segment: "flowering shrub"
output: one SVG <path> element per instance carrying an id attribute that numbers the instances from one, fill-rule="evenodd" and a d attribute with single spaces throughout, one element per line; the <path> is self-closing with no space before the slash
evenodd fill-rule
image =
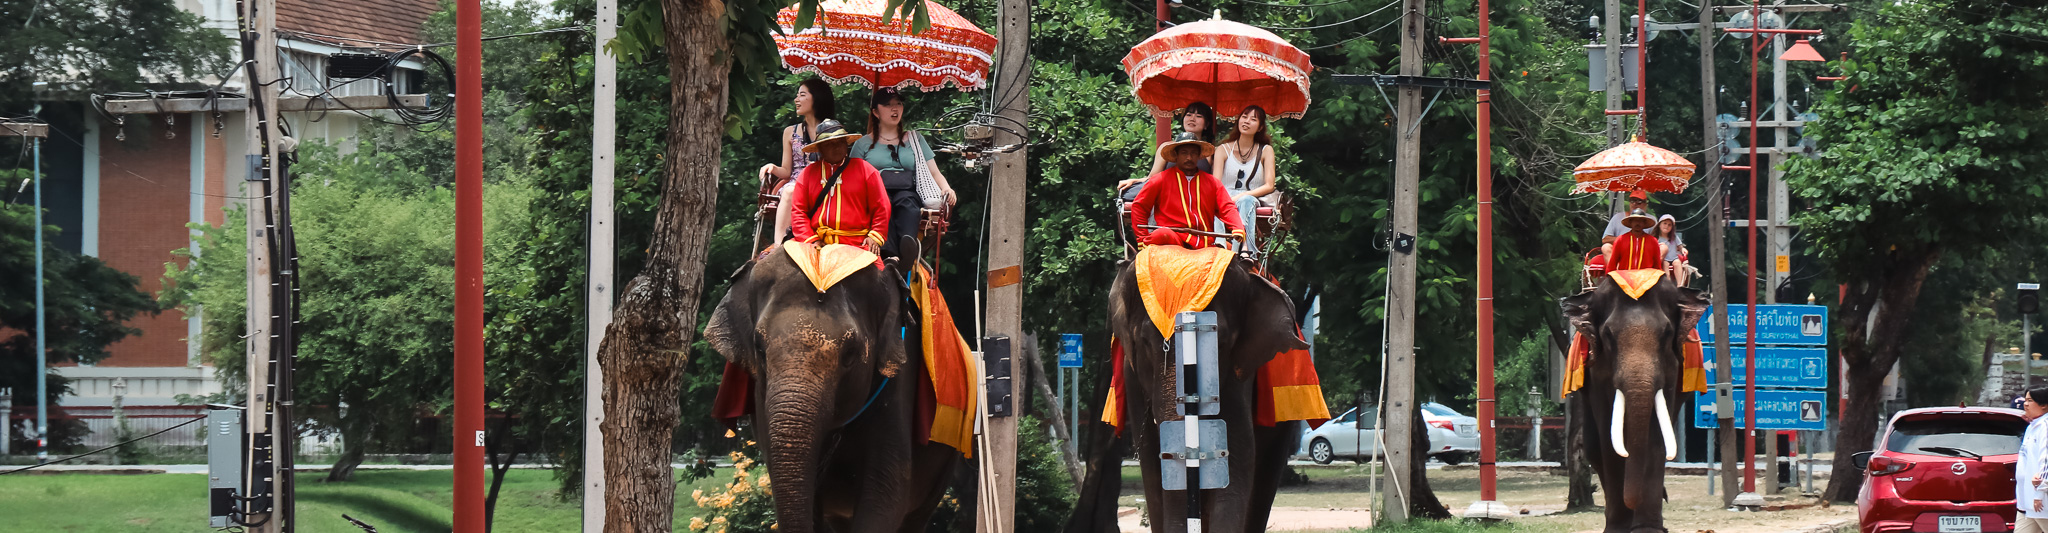
<path id="1" fill-rule="evenodd" d="M 757 463 L 743 451 L 734 451 L 729 456 L 735 466 L 732 479 L 710 493 L 700 490 L 693 491 L 691 498 L 697 507 L 710 511 L 707 515 L 693 518 L 688 526 L 690 531 L 709 533 L 771 533 L 777 530 L 769 475 L 765 470 L 756 475 L 753 471 Z"/>

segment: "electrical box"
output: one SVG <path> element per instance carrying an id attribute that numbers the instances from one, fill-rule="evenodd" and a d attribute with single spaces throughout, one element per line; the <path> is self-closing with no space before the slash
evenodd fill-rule
<path id="1" fill-rule="evenodd" d="M 984 383 L 988 405 L 987 410 L 989 417 L 1013 417 L 1014 405 L 1013 395 L 1014 387 L 1011 370 L 1012 341 L 1009 336 L 990 336 L 983 339 Z"/>
<path id="2" fill-rule="evenodd" d="M 243 474 L 243 410 L 239 408 L 213 408 L 208 410 L 205 431 L 205 441 L 207 445 L 208 477 L 209 527 L 224 528 L 235 525 L 230 520 L 230 515 L 234 513 Z"/>
<path id="3" fill-rule="evenodd" d="M 1599 92 L 1606 90 L 1605 51 L 1606 46 L 1602 44 L 1584 45 L 1587 53 L 1589 64 L 1588 91 Z M 1639 46 L 1634 44 L 1624 44 L 1621 62 L 1624 91 L 1635 91 L 1639 88 L 1640 75 L 1637 71 Z"/>

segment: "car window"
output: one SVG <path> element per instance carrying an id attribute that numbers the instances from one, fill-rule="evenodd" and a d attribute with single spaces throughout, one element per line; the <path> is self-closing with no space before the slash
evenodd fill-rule
<path id="1" fill-rule="evenodd" d="M 1423 405 L 1423 410 L 1431 414 L 1442 416 L 1463 416 L 1455 410 L 1443 405 L 1434 403 L 1427 403 Z"/>
<path id="2" fill-rule="evenodd" d="M 1377 411 L 1376 407 L 1366 407 L 1354 412 L 1361 412 L 1358 425 L 1358 429 L 1371 430 L 1376 428 L 1376 419 Z"/>
<path id="3" fill-rule="evenodd" d="M 1929 418 L 1899 420 L 1893 426 L 1892 432 L 1885 442 L 1887 451 L 1928 455 L 1952 455 L 1948 453 L 1926 451 L 1931 447 L 1942 447 L 1958 449 L 1981 455 L 2017 454 L 2026 424 L 2018 419 L 2000 419 L 1976 417 Z"/>
<path id="4" fill-rule="evenodd" d="M 1356 409 L 1345 413 L 1339 418 L 1334 421 L 1338 423 L 1350 423 L 1356 420 L 1357 414 Z"/>

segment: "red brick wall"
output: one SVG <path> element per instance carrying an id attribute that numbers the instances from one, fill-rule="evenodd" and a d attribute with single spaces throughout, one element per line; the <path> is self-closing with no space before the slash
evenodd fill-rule
<path id="1" fill-rule="evenodd" d="M 164 264 L 174 259 L 170 252 L 188 245 L 187 223 L 190 206 L 190 137 L 181 123 L 178 139 L 164 139 L 160 133 L 131 133 L 126 141 L 116 141 L 111 128 L 101 129 L 100 232 L 100 259 L 105 263 L 139 278 L 139 289 L 152 295 L 160 290 Z M 97 366 L 140 367 L 184 366 L 187 362 L 186 325 L 181 313 L 168 311 L 152 316 L 142 315 L 127 324 L 141 331 L 109 347 L 111 355 Z"/>

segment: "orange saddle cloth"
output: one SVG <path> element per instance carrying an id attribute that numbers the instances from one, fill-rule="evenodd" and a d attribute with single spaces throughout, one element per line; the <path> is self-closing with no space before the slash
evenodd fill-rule
<path id="1" fill-rule="evenodd" d="M 819 247 L 793 240 L 783 241 L 783 249 L 799 267 L 820 293 L 824 292 L 838 282 L 865 267 L 880 267 L 879 258 L 876 254 L 858 246 L 831 244 Z"/>
<path id="2" fill-rule="evenodd" d="M 1180 312 L 1203 311 L 1218 291 L 1234 255 L 1229 249 L 1215 247 L 1191 249 L 1178 246 L 1148 246 L 1137 255 L 1134 265 L 1137 284 L 1149 317 L 1163 338 L 1173 333 L 1173 317 Z"/>

